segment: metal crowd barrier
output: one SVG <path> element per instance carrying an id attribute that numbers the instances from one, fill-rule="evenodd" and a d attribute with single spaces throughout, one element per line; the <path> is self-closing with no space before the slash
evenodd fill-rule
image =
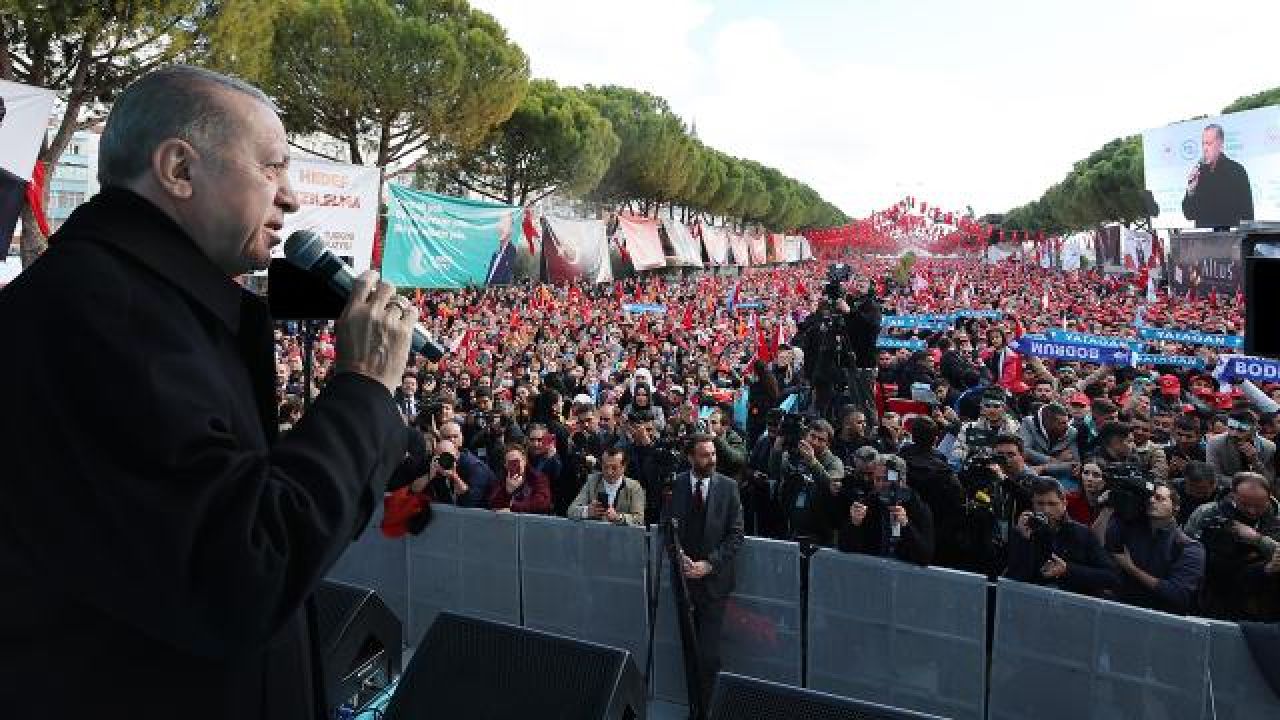
<path id="1" fill-rule="evenodd" d="M 810 563 L 807 688 L 946 717 L 981 720 L 985 711 L 987 586 L 984 576 L 942 569 L 922 568 L 891 560 L 822 549 L 813 556 Z"/>
<path id="2" fill-rule="evenodd" d="M 1280 702 L 1256 669 L 1237 625 L 1173 616 L 1010 581 L 997 584 L 994 617 L 988 615 L 990 585 L 981 576 L 823 549 L 809 560 L 807 606 L 802 591 L 802 564 L 797 544 L 748 537 L 736 560 L 737 584 L 726 609 L 721 665 L 727 671 L 954 718 L 1003 720 L 1017 718 L 1186 719 L 1226 720 L 1280 716 Z M 432 522 L 420 536 L 391 541 L 380 533 L 378 516 L 337 562 L 332 578 L 374 588 L 406 625 L 406 645 L 415 646 L 440 610 L 454 610 L 629 649 L 643 669 L 648 628 L 645 586 L 659 548 L 655 533 L 591 522 L 436 506 Z M 657 699 L 681 704 L 687 698 L 665 557 L 656 634 L 652 691 Z"/>
<path id="3" fill-rule="evenodd" d="M 798 545 L 750 536 L 739 550 L 735 564 L 736 586 L 727 602 L 723 627 L 721 651 L 722 670 L 794 685 L 803 684 L 802 667 L 800 580 L 800 561 Z M 655 638 L 653 686 L 654 696 L 659 700 L 684 703 L 687 697 L 674 603 L 669 585 L 670 571 L 664 556 Z M 651 553 L 661 552 L 659 532 L 652 533 Z"/>
<path id="4" fill-rule="evenodd" d="M 1179 617 L 1040 587 L 1002 580 L 997 589 L 997 609 L 991 673 L 990 714 L 992 720 L 1035 717 L 1045 720 L 1091 718 L 1124 720 L 1199 720 L 1206 709 L 1211 631 L 1205 620 Z"/>

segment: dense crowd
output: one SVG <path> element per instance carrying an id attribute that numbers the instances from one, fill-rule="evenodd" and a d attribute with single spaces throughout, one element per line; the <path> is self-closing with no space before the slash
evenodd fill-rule
<path id="1" fill-rule="evenodd" d="M 640 277 L 598 285 L 492 288 L 417 294 L 423 327 L 454 348 L 440 363 L 414 357 L 395 396 L 410 434 L 410 452 L 391 483 L 382 531 L 393 536 L 422 530 L 433 502 L 640 526 L 655 522 L 673 474 L 688 467 L 685 441 L 694 433 L 714 438 L 716 470 L 738 481 L 747 533 L 1004 576 L 1172 612 L 1236 619 L 1280 619 L 1280 519 L 1274 490 L 1280 385 L 1220 387 L 1208 371 L 1168 367 L 1090 365 L 1021 356 L 1007 345 L 1018 336 L 1058 328 L 1114 337 L 1136 337 L 1136 324 L 1236 335 L 1243 328 L 1240 297 L 1152 297 L 1134 276 L 1049 270 L 1016 260 L 994 264 L 925 258 L 905 272 L 890 258 L 854 260 L 856 283 L 868 285 L 886 315 L 997 309 L 1000 317 L 960 319 L 941 330 L 883 329 L 884 336 L 925 341 L 922 350 L 880 350 L 873 408 L 837 400 L 826 418 L 812 413 L 814 356 L 805 321 L 822 300 L 827 268 L 816 263 L 722 274 Z M 298 326 L 285 324 L 277 332 L 280 417 L 285 430 L 302 416 L 302 350 Z M 326 382 L 333 359 L 332 339 L 323 327 L 315 343 L 314 391 Z M 1199 356 L 1210 370 L 1218 360 L 1212 347 L 1152 342 L 1153 354 Z M 662 305 L 659 312 L 628 313 L 631 304 Z"/>

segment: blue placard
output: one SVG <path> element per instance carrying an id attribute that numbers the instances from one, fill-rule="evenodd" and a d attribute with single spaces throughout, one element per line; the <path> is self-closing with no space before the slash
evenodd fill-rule
<path id="1" fill-rule="evenodd" d="M 907 349 L 913 351 L 925 350 L 926 345 L 925 340 L 915 339 L 907 339 L 884 336 L 877 337 L 877 348 L 884 349 Z"/>
<path id="2" fill-rule="evenodd" d="M 1063 360 L 1114 365 L 1129 364 L 1131 353 L 1127 348 L 1116 348 L 1065 342 L 1031 336 L 1023 336 L 1010 345 L 1017 352 L 1034 356 Z"/>
<path id="3" fill-rule="evenodd" d="M 1001 310 L 985 309 L 960 309 L 950 314 L 955 318 L 971 318 L 999 320 L 1004 318 L 1004 314 Z"/>
<path id="4" fill-rule="evenodd" d="M 1242 355 L 1226 355 L 1219 358 L 1218 365 L 1214 372 L 1215 378 L 1224 383 L 1228 383 L 1238 380 L 1249 380 L 1257 382 L 1280 382 L 1280 361 Z"/>
<path id="5" fill-rule="evenodd" d="M 1165 366 L 1185 368 L 1197 370 L 1202 370 L 1205 366 L 1204 359 L 1196 356 L 1170 355 L 1161 355 L 1145 353 L 1135 353 L 1133 357 L 1133 364 L 1138 365 Z"/>
<path id="6" fill-rule="evenodd" d="M 622 310 L 626 312 L 638 314 L 650 313 L 657 314 L 664 314 L 668 311 L 665 304 L 652 304 L 632 303 L 622 305 Z"/>
<path id="7" fill-rule="evenodd" d="M 884 315 L 880 326 L 887 328 L 935 330 L 945 330 L 951 325 L 944 315 Z"/>
<path id="8" fill-rule="evenodd" d="M 1198 331 L 1176 330 L 1146 326 L 1139 326 L 1138 331 L 1141 338 L 1151 341 L 1165 341 L 1236 349 L 1243 348 L 1244 338 L 1240 336 L 1202 333 Z"/>
<path id="9" fill-rule="evenodd" d="M 1102 336 L 1060 329 L 1051 329 L 1047 332 L 1049 338 L 1056 341 L 1115 348 L 1126 348 L 1134 352 L 1144 351 L 1146 343 L 1138 340 L 1133 340 L 1129 338 Z"/>

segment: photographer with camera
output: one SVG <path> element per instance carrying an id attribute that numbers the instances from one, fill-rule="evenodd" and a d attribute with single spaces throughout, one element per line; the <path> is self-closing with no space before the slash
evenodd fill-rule
<path id="1" fill-rule="evenodd" d="M 507 444 L 526 441 L 526 437 L 514 420 L 515 408 L 510 402 L 503 401 L 482 420 L 477 419 L 477 430 L 475 435 L 466 445 L 465 449 L 486 463 L 495 474 L 502 472 L 504 448 Z"/>
<path id="2" fill-rule="evenodd" d="M 934 550 L 934 531 L 932 514 L 928 506 L 903 482 L 902 469 L 905 465 L 899 457 L 881 455 L 871 466 L 871 486 L 854 490 L 847 516 L 838 530 L 838 547 L 841 551 L 893 558 L 920 565 L 927 565 L 932 562 Z"/>
<path id="3" fill-rule="evenodd" d="M 1008 413 L 1006 392 L 1001 388 L 992 385 L 983 391 L 980 409 L 980 417 L 976 420 L 965 422 L 957 436 L 951 451 L 951 458 L 961 465 L 966 461 L 972 447 L 990 447 L 998 435 L 1016 435 L 1019 431 L 1019 423 Z"/>
<path id="4" fill-rule="evenodd" d="M 785 539 L 810 538 L 818 545 L 833 545 L 833 528 L 830 522 L 830 508 L 845 476 L 844 463 L 829 450 L 833 429 L 827 421 L 817 418 L 806 425 L 801 416 L 787 413 L 784 417 L 770 456 L 768 476 L 773 482 L 785 527 Z"/>
<path id="5" fill-rule="evenodd" d="M 1275 465 L 1276 445 L 1258 435 L 1256 416 L 1249 410 L 1240 410 L 1231 413 L 1227 419 L 1227 433 L 1209 438 L 1206 450 L 1207 461 L 1217 470 L 1220 482 L 1225 484 L 1239 472 L 1255 472 L 1264 476 L 1270 484 L 1275 482 L 1276 470 Z"/>
<path id="6" fill-rule="evenodd" d="M 625 452 L 615 447 L 604 450 L 601 460 L 601 470 L 590 474 L 568 511 L 567 516 L 572 519 L 584 519 L 638 527 L 644 527 L 645 497 L 644 490 L 636 480 L 625 477 Z"/>
<path id="7" fill-rule="evenodd" d="M 1118 508 L 1107 521 L 1104 547 L 1111 555 L 1119 571 L 1119 581 L 1112 594 L 1114 600 L 1133 605 L 1183 615 L 1191 611 L 1205 571 L 1205 549 L 1199 542 L 1186 535 L 1176 524 L 1179 497 L 1172 487 L 1164 483 L 1154 483 L 1143 513 Z"/>
<path id="8" fill-rule="evenodd" d="M 569 427 L 570 433 L 567 451 L 558 479 L 553 485 L 553 502 L 554 514 L 564 516 L 590 474 L 598 470 L 600 458 L 603 448 L 597 431 L 595 407 L 586 396 L 575 397 Z"/>
<path id="9" fill-rule="evenodd" d="M 1207 462 L 1200 421 L 1193 416 L 1183 414 L 1174 419 L 1172 435 L 1173 444 L 1166 452 L 1170 479 L 1183 478 L 1190 463 L 1197 462 Z"/>
<path id="10" fill-rule="evenodd" d="M 679 457 L 672 457 L 672 452 L 666 447 L 657 445 L 657 434 L 652 415 L 641 409 L 629 415 L 626 429 L 628 438 L 625 444 L 626 466 L 644 490 L 646 504 L 645 513 L 645 524 L 653 524 L 658 521 L 664 497 L 669 494 L 668 481 L 679 468 Z"/>
<path id="11" fill-rule="evenodd" d="M 1001 435 L 996 437 L 993 449 L 994 455 L 1000 469 L 1000 480 L 1003 491 L 1004 501 L 1000 516 L 1006 523 L 1017 518 L 1022 512 L 1031 508 L 1032 497 L 1031 492 L 1036 483 L 1045 478 L 1027 465 L 1022 438 L 1017 435 Z"/>
<path id="12" fill-rule="evenodd" d="M 459 464 L 459 450 L 452 439 L 442 439 L 435 442 L 433 449 L 427 484 L 432 502 L 452 504 L 461 507 L 487 507 L 487 499 L 490 488 L 494 482 L 494 475 L 483 462 L 470 466 L 469 477 L 464 478 L 462 469 Z"/>
<path id="13" fill-rule="evenodd" d="M 1067 514 L 1067 506 L 1062 486 L 1053 479 L 1041 479 L 1032 486 L 1032 510 L 1020 513 L 1008 544 L 1008 567 L 1004 576 L 1017 581 L 1054 587 L 1086 595 L 1100 596 L 1118 582 L 1116 570 L 1097 538 L 1088 527 L 1071 519 Z"/>
<path id="14" fill-rule="evenodd" d="M 1270 621 L 1279 620 L 1277 594 L 1280 589 L 1280 508 L 1271 496 L 1269 483 L 1260 473 L 1239 471 L 1233 478 L 1230 494 L 1222 500 L 1202 505 L 1193 512 L 1185 527 L 1186 533 L 1204 544 L 1207 556 L 1205 581 L 1200 594 L 1200 610 L 1213 617 L 1233 621 L 1249 620 Z"/>
<path id="15" fill-rule="evenodd" d="M 747 466 L 748 456 L 746 444 L 732 424 L 731 415 L 724 407 L 715 407 L 704 420 L 705 432 L 713 437 L 717 455 L 717 465 L 719 472 L 730 477 L 737 478 Z M 699 427 L 700 433 L 704 429 Z"/>
<path id="16" fill-rule="evenodd" d="M 823 298 L 814 312 L 801 323 L 797 332 L 806 361 L 803 370 L 813 390 L 812 412 L 826 418 L 833 418 L 832 400 L 843 385 L 851 402 L 861 408 L 869 420 L 875 417 L 875 406 L 872 388 L 877 360 L 876 344 L 881 324 L 881 309 L 869 280 L 863 276 L 855 280 L 854 295 L 846 298 L 844 284 L 853 275 L 850 266 L 839 263 L 830 265 Z"/>

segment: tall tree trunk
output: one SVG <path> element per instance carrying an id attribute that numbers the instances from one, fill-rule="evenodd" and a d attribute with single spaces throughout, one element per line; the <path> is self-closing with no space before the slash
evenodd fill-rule
<path id="1" fill-rule="evenodd" d="M 22 228 L 20 238 L 20 256 L 22 267 L 27 269 L 47 248 L 47 243 L 44 237 L 38 229 L 33 211 L 29 205 L 24 205 L 21 211 Z"/>

